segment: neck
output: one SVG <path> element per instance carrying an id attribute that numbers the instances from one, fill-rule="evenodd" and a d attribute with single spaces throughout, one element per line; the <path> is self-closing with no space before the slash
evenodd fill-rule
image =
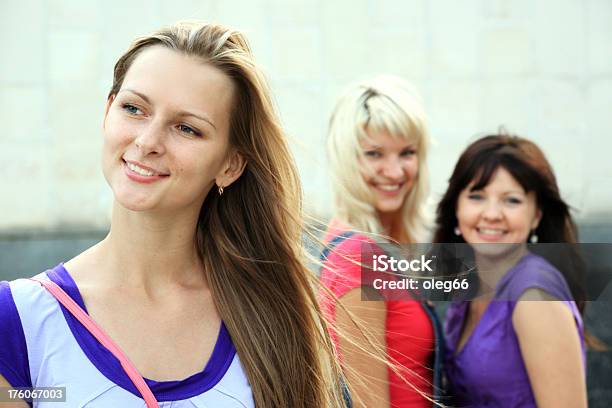
<path id="1" fill-rule="evenodd" d="M 475 251 L 475 261 L 480 279 L 485 285 L 484 290 L 492 292 L 488 295 L 492 296 L 496 286 L 500 279 L 525 256 L 528 252 L 525 244 L 498 244 L 501 245 L 509 245 L 509 249 L 501 254 L 491 255 L 484 253 L 484 251 Z M 489 244 L 482 244 L 485 246 Z"/>
<path id="2" fill-rule="evenodd" d="M 383 229 L 383 233 L 388 236 L 393 240 L 402 243 L 408 242 L 408 237 L 406 233 L 402 222 L 401 215 L 400 211 L 392 213 L 379 213 L 379 219 Z"/>
<path id="3" fill-rule="evenodd" d="M 172 215 L 156 213 L 130 211 L 115 202 L 113 212 L 110 233 L 97 247 L 97 257 L 104 272 L 104 285 L 137 288 L 143 289 L 148 292 L 157 292 L 174 285 L 187 286 L 204 285 L 203 269 L 196 250 L 195 241 L 195 230 L 198 214 L 188 213 L 173 213 Z"/>

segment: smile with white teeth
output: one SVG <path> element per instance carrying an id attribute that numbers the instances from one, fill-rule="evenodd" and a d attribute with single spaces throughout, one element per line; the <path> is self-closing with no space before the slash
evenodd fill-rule
<path id="1" fill-rule="evenodd" d="M 155 173 L 148 170 L 142 168 L 131 163 L 127 162 L 126 163 L 127 167 L 131 170 L 143 176 L 153 176 Z"/>
<path id="2" fill-rule="evenodd" d="M 505 231 L 503 230 L 495 229 L 477 228 L 477 231 L 480 233 L 490 235 L 500 235 L 504 234 Z"/>
<path id="3" fill-rule="evenodd" d="M 393 191 L 398 190 L 401 186 L 401 184 L 385 185 L 380 185 L 380 184 L 376 186 L 382 190 L 389 191 Z"/>

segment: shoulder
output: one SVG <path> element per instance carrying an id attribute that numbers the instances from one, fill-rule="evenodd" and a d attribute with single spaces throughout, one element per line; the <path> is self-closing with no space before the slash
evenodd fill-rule
<path id="1" fill-rule="evenodd" d="M 368 254 L 382 252 L 375 240 L 365 234 L 347 229 L 339 228 L 332 223 L 324 240 L 325 244 L 322 250 L 320 258 L 321 266 L 320 274 L 322 284 L 331 290 L 336 297 L 341 297 L 352 289 L 361 286 L 361 273 L 362 265 L 371 258 Z"/>
<path id="2" fill-rule="evenodd" d="M 56 300 L 40 285 L 28 279 L 18 279 L 13 281 L 0 283 L 0 372 L 13 386 L 32 386 L 31 368 L 38 364 L 41 351 L 40 341 L 44 341 L 48 327 L 57 327 L 57 319 L 62 313 Z M 51 279 L 48 273 L 54 273 L 50 270 L 36 275 L 37 278 Z"/>
<path id="3" fill-rule="evenodd" d="M 30 311 L 34 311 L 51 299 L 44 289 L 39 285 L 28 279 L 18 279 L 9 282 L 5 281 L 0 282 L 0 325 L 5 325 L 18 319 L 21 320 L 27 317 Z M 42 278 L 46 278 L 46 274 L 42 273 L 35 277 Z"/>
<path id="4" fill-rule="evenodd" d="M 360 255 L 365 251 L 371 251 L 378 247 L 376 240 L 365 233 L 354 230 L 336 220 L 332 220 L 329 225 L 324 240 L 325 244 L 322 251 L 322 261 L 338 261 L 338 258 L 344 258 L 348 257 L 352 259 L 360 261 Z"/>
<path id="5" fill-rule="evenodd" d="M 353 275 L 359 275 L 362 264 L 369 259 L 369 254 L 380 252 L 382 253 L 380 246 L 371 238 L 363 234 L 350 231 L 343 231 L 337 235 L 331 236 L 324 246 L 320 260 L 323 266 L 322 275 L 330 271 Z"/>
<path id="6" fill-rule="evenodd" d="M 12 298 L 26 332 L 30 329 L 35 330 L 40 323 L 42 323 L 49 314 L 54 313 L 58 310 L 58 305 L 52 295 L 47 292 L 41 285 L 29 279 L 17 279 L 9 283 Z M 46 271 L 35 276 L 37 278 L 50 280 L 50 278 Z"/>
<path id="7" fill-rule="evenodd" d="M 572 301 L 572 297 L 571 292 L 561 272 L 545 259 L 535 254 L 529 253 L 522 259 L 510 270 L 506 274 L 502 279 L 496 290 L 496 298 L 501 300 L 518 301 L 530 289 L 536 289 L 543 292 L 543 296 L 548 296 L 557 300 Z"/>
<path id="8" fill-rule="evenodd" d="M 508 271 L 511 275 L 502 288 L 498 288 L 497 296 L 503 299 L 512 301 L 514 306 L 512 312 L 514 326 L 526 327 L 531 330 L 541 329 L 550 325 L 554 326 L 564 321 L 569 322 L 568 327 L 577 327 L 582 340 L 583 323 L 581 314 L 574 300 L 570 289 L 562 273 L 543 257 L 533 254 L 529 254 L 516 266 L 514 271 Z"/>
<path id="9" fill-rule="evenodd" d="M 584 354 L 583 326 L 580 315 L 575 306 L 574 302 L 552 301 L 550 295 L 538 289 L 528 289 L 514 308 L 512 316 L 512 324 L 519 339 L 532 348 L 539 344 L 547 348 L 553 344 L 567 343 L 568 340 L 574 343 L 574 351 L 578 351 Z"/>
<path id="10" fill-rule="evenodd" d="M 329 242 L 329 245 L 333 243 L 333 247 L 330 252 L 330 256 L 333 254 L 354 255 L 361 254 L 363 250 L 370 251 L 378 247 L 378 246 L 374 239 L 364 234 L 350 231 L 347 231 L 341 235 L 338 235 L 336 239 Z"/>
<path id="11" fill-rule="evenodd" d="M 30 293 L 30 288 L 28 288 L 27 281 L 21 279 L 16 281 L 8 282 L 4 281 L 0 282 L 0 373 L 13 387 L 30 387 L 32 383 L 29 369 L 28 350 L 23 326 L 20 313 L 16 301 L 27 298 Z"/>
<path id="12" fill-rule="evenodd" d="M 10 283 L 6 281 L 0 281 L 0 341 L 5 340 L 11 333 L 10 329 L 15 327 L 15 325 L 21 325 L 19 314 L 15 303 Z"/>

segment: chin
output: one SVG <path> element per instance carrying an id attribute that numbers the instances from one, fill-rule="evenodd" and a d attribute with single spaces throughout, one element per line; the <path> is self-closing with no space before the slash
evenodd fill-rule
<path id="1" fill-rule="evenodd" d="M 143 202 L 136 202 L 133 200 L 122 200 L 115 198 L 116 203 L 121 206 L 121 207 L 130 211 L 136 212 L 140 212 L 145 211 L 152 209 L 152 206 L 147 203 Z"/>
<path id="2" fill-rule="evenodd" d="M 130 211 L 135 212 L 141 212 L 146 211 L 151 209 L 150 206 L 144 205 L 143 204 L 125 203 L 118 200 L 116 200 L 119 205 L 123 208 Z"/>
<path id="3" fill-rule="evenodd" d="M 154 205 L 151 199 L 152 198 L 150 194 L 146 196 L 139 196 L 138 194 L 134 194 L 134 192 L 124 191 L 120 189 L 113 189 L 115 203 L 128 210 L 137 212 L 149 210 L 153 209 Z"/>
<path id="4" fill-rule="evenodd" d="M 399 204 L 377 204 L 376 206 L 376 210 L 380 213 L 391 213 L 395 214 L 396 213 L 402 209 L 402 205 L 401 203 Z"/>
<path id="5" fill-rule="evenodd" d="M 499 242 L 495 243 L 489 243 L 482 242 L 478 243 L 470 243 L 470 245 L 477 254 L 484 257 L 498 259 L 503 258 L 510 255 L 524 246 L 524 244 L 520 243 Z"/>

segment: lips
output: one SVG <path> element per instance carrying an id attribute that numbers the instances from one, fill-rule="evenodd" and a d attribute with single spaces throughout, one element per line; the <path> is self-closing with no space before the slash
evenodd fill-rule
<path id="1" fill-rule="evenodd" d="M 402 188 L 404 186 L 405 182 L 400 182 L 402 183 L 372 183 L 372 185 L 375 189 L 383 194 L 388 195 L 394 195 L 399 192 Z"/>
<path id="2" fill-rule="evenodd" d="M 481 227 L 476 227 L 476 231 L 481 239 L 488 241 L 498 241 L 504 238 L 508 231 L 509 230 L 499 228 Z"/>
<path id="3" fill-rule="evenodd" d="M 140 175 L 145 177 L 160 176 L 168 176 L 169 174 L 135 161 L 123 159 L 124 162 L 129 169 L 134 172 Z"/>
<path id="4" fill-rule="evenodd" d="M 142 184 L 150 184 L 166 178 L 170 175 L 168 174 L 164 174 L 154 169 L 136 162 L 130 161 L 122 160 L 124 172 L 125 174 L 131 181 Z"/>

